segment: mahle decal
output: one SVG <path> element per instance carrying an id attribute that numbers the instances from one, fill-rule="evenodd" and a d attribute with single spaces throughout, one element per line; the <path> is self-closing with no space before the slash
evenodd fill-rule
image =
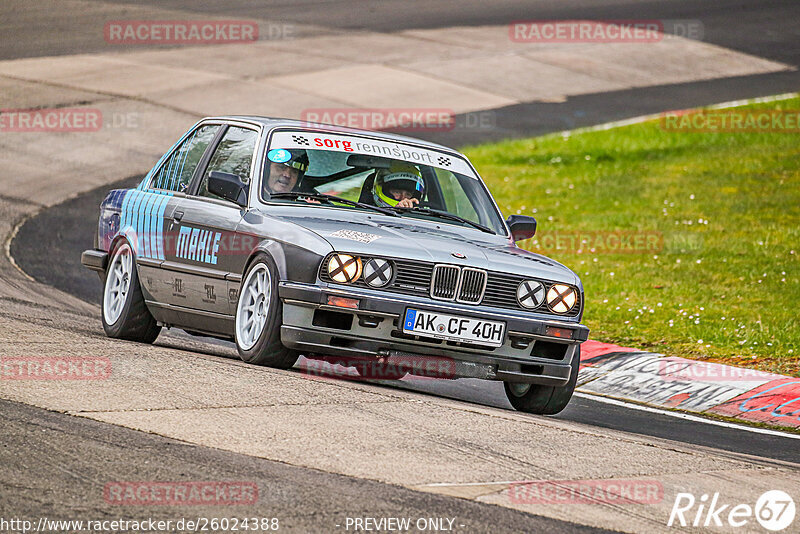
<path id="1" fill-rule="evenodd" d="M 221 237 L 221 233 L 208 230 L 202 230 L 186 226 L 182 226 L 179 232 L 176 250 L 176 257 L 201 262 L 213 264 L 217 264 L 217 256 L 219 249 L 219 244 Z"/>

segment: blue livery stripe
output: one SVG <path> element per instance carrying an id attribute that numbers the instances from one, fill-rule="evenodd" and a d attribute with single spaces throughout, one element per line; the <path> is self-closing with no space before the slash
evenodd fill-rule
<path id="1" fill-rule="evenodd" d="M 127 211 L 128 215 L 127 226 L 131 228 L 135 237 L 136 231 L 136 214 L 135 210 L 136 206 L 136 202 L 138 198 L 138 192 L 135 190 L 130 190 L 128 194 L 128 204 Z M 132 243 L 131 246 L 136 246 L 138 243 Z"/>
<path id="2" fill-rule="evenodd" d="M 174 185 L 170 189 L 174 190 L 178 190 L 178 186 L 177 181 L 182 175 L 186 160 L 189 154 L 189 149 L 199 129 L 193 133 L 193 134 L 186 144 L 187 148 L 184 152 L 182 160 L 180 165 L 180 169 L 177 173 L 174 181 Z"/>
<path id="3" fill-rule="evenodd" d="M 127 227 L 129 219 L 129 205 L 131 196 L 129 191 L 125 191 L 124 193 L 121 210 L 120 223 L 120 232 Z"/>
<path id="4" fill-rule="evenodd" d="M 171 155 L 169 159 L 167 164 L 165 165 L 166 171 L 164 174 L 164 179 L 163 183 L 161 187 L 164 189 L 172 189 L 171 182 L 175 167 L 177 166 L 176 161 L 178 159 L 179 149 L 178 147 Z"/>
<path id="5" fill-rule="evenodd" d="M 142 257 L 165 260 L 164 239 L 164 214 L 169 201 L 173 197 L 172 193 L 143 191 L 136 189 L 131 189 L 117 192 L 114 202 L 120 202 L 120 230 L 130 227 L 136 235 L 135 243 L 131 243 L 136 248 L 136 254 Z"/>
<path id="6" fill-rule="evenodd" d="M 142 210 L 143 228 L 143 257 L 153 258 L 151 246 L 152 216 L 152 205 L 156 196 L 149 193 L 144 193 L 145 198 Z"/>
<path id="7" fill-rule="evenodd" d="M 139 191 L 135 191 L 135 199 L 132 214 L 134 218 L 134 226 L 136 234 L 136 253 L 141 254 L 142 250 L 143 218 L 141 215 L 142 202 L 144 199 L 144 195 Z"/>
<path id="8" fill-rule="evenodd" d="M 164 189 L 168 189 L 169 185 L 170 178 L 169 178 L 172 166 L 174 162 L 174 155 L 167 159 L 161 169 L 159 176 L 159 188 Z"/>
<path id="9" fill-rule="evenodd" d="M 140 245 L 139 254 L 143 257 L 149 257 L 148 248 L 147 235 L 149 224 L 147 217 L 147 205 L 151 197 L 146 193 L 139 193 L 142 197 L 138 211 L 138 215 L 140 222 L 141 231 L 139 234 L 139 239 Z"/>
<path id="10" fill-rule="evenodd" d="M 150 253 L 152 258 L 159 259 L 157 234 L 159 226 L 158 213 L 158 209 L 162 200 L 161 195 L 153 193 L 152 192 L 153 200 L 150 211 L 150 230 L 149 234 L 150 244 Z"/>
<path id="11" fill-rule="evenodd" d="M 170 194 L 163 194 L 164 197 L 160 206 L 158 215 L 159 221 L 158 231 L 157 235 L 158 239 L 159 255 L 159 259 L 163 260 L 167 259 L 165 258 L 164 241 L 163 230 L 165 223 L 164 214 L 166 210 L 168 204 L 171 199 L 172 195 Z"/>
<path id="12" fill-rule="evenodd" d="M 164 183 L 166 175 L 165 171 L 167 162 L 169 158 L 174 159 L 173 151 L 188 137 L 189 133 L 188 131 L 162 156 L 154 167 L 150 172 L 153 173 L 154 169 L 158 169 L 159 173 L 153 177 L 157 182 L 156 187 L 160 189 L 164 188 L 165 183 Z M 170 165 L 173 161 L 169 161 Z"/>
<path id="13" fill-rule="evenodd" d="M 148 236 L 148 245 L 149 257 L 157 260 L 157 248 L 156 250 L 157 243 L 156 238 L 157 220 L 156 222 L 157 214 L 156 210 L 158 204 L 160 201 L 160 196 L 154 193 L 148 193 L 152 198 L 148 208 L 148 216 L 149 224 L 147 236 Z"/>

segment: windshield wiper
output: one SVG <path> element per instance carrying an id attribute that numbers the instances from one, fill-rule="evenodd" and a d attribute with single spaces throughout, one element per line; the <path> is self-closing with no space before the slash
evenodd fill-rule
<path id="1" fill-rule="evenodd" d="M 377 211 L 383 214 L 391 216 L 400 216 L 395 212 L 390 209 L 350 200 L 342 197 L 320 193 L 307 193 L 295 191 L 296 192 L 287 192 L 270 194 L 270 198 L 290 198 L 294 199 L 301 198 L 307 198 L 322 201 L 329 203 L 334 202 L 339 202 L 351 206 Z"/>
<path id="2" fill-rule="evenodd" d="M 394 207 L 395 210 L 403 212 L 410 212 L 421 213 L 445 219 L 447 219 L 467 224 L 484 232 L 496 235 L 494 231 L 483 225 L 451 213 L 443 211 L 417 207 L 416 206 L 410 208 Z"/>

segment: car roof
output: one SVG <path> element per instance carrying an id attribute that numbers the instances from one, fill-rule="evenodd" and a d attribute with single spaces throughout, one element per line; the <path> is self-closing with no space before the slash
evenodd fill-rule
<path id="1" fill-rule="evenodd" d="M 310 128 L 321 127 L 334 133 L 351 134 L 357 134 L 376 138 L 403 142 L 423 146 L 429 148 L 451 152 L 458 152 L 453 148 L 412 137 L 377 131 L 351 128 L 334 125 L 289 119 L 247 115 L 234 115 L 230 116 L 223 116 L 207 117 L 202 120 L 220 120 L 224 121 L 228 120 L 245 121 L 259 124 L 271 129 L 280 127 L 301 128 Z"/>

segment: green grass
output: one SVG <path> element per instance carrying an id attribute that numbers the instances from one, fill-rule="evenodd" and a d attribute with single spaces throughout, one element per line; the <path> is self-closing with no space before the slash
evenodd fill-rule
<path id="1" fill-rule="evenodd" d="M 533 214 L 539 222 L 539 240 L 548 233 L 633 231 L 661 233 L 664 247 L 657 252 L 616 254 L 548 248 L 544 253 L 571 268 L 582 278 L 586 296 L 584 322 L 592 329 L 591 338 L 689 358 L 703 359 L 800 376 L 800 328 L 798 264 L 800 260 L 800 133 L 693 133 L 664 131 L 656 121 L 607 130 L 557 135 L 472 147 L 464 150 L 481 173 L 505 215 L 513 213 Z M 800 97 L 750 108 L 800 110 Z M 528 242 L 525 246 L 535 251 L 536 243 Z"/>

